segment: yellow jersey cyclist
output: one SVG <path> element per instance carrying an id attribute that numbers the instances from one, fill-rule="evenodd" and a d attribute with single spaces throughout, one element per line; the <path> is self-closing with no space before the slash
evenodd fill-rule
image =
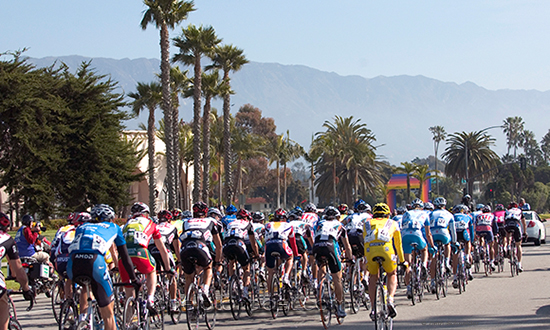
<path id="1" fill-rule="evenodd" d="M 397 315 L 394 303 L 394 296 L 396 291 L 397 283 L 396 268 L 397 270 L 397 259 L 404 262 L 404 255 L 402 247 L 401 236 L 397 222 L 389 218 L 391 213 L 389 206 L 384 203 L 378 203 L 373 208 L 373 219 L 365 223 L 363 233 L 364 237 L 365 255 L 367 259 L 367 267 L 369 274 L 369 294 L 371 305 L 371 311 L 370 316 L 373 321 L 375 317 L 374 309 L 376 289 L 376 285 L 378 278 L 378 264 L 374 259 L 379 256 L 384 260 L 382 265 L 387 275 L 387 282 L 388 296 L 387 301 L 389 317 L 393 318 Z"/>

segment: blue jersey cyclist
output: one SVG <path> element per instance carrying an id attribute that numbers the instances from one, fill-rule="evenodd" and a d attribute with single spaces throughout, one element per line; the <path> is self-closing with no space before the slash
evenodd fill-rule
<path id="1" fill-rule="evenodd" d="M 430 229 L 431 235 L 432 237 L 427 240 L 431 240 L 435 243 L 429 242 L 431 246 L 440 240 L 444 249 L 444 260 L 446 271 L 450 274 L 452 270 L 450 263 L 451 248 L 450 243 L 456 243 L 456 232 L 454 224 L 454 215 L 445 209 L 446 201 L 443 203 L 438 203 L 435 210 L 430 214 Z M 431 286 L 432 292 L 435 293 L 435 280 L 436 262 L 431 262 L 430 273 L 432 279 Z"/>
<path id="2" fill-rule="evenodd" d="M 421 275 L 425 280 L 427 277 L 427 264 L 428 260 L 427 241 L 427 235 L 430 235 L 430 222 L 428 213 L 423 210 L 424 203 L 419 199 L 415 199 L 411 205 L 412 209 L 404 213 L 401 226 L 401 237 L 405 261 L 412 265 L 412 259 L 413 245 L 415 245 L 421 256 L 422 264 Z M 407 267 L 405 275 L 405 283 L 407 286 L 407 295 L 410 300 L 412 297 L 412 290 L 410 286 L 410 268 Z"/>
<path id="3" fill-rule="evenodd" d="M 463 204 L 459 204 L 454 207 L 452 211 L 454 216 L 454 223 L 458 243 L 463 243 L 465 256 L 466 256 L 465 265 L 467 270 L 468 281 L 474 280 L 470 270 L 471 266 L 471 257 L 470 253 L 471 249 L 471 243 L 474 231 L 473 220 L 469 212 L 469 208 Z M 454 276 L 452 284 L 455 289 L 458 288 L 457 272 L 458 254 L 453 254 L 453 272 Z"/>
<path id="4" fill-rule="evenodd" d="M 100 309 L 100 313 L 104 322 L 105 330 L 112 330 L 116 329 L 113 311 L 113 287 L 104 257 L 110 250 L 112 255 L 116 257 L 115 246 L 118 253 L 118 257 L 129 275 L 130 280 L 134 285 L 139 286 L 134 271 L 133 265 L 127 250 L 125 240 L 121 228 L 115 224 L 110 222 L 115 216 L 113 208 L 105 204 L 99 204 L 92 207 L 90 221 L 80 226 L 76 229 L 74 240 L 69 247 L 70 257 L 67 266 L 67 274 L 70 279 L 77 282 L 83 278 L 91 279 L 91 288 Z M 87 306 L 81 298 L 80 310 L 86 310 Z"/>

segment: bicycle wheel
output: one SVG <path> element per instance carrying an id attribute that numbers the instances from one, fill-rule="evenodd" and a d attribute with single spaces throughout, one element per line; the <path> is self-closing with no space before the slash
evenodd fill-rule
<path id="1" fill-rule="evenodd" d="M 164 303 L 160 303 L 162 304 L 156 308 L 156 313 L 152 314 L 150 311 L 148 314 L 148 324 L 150 324 L 151 328 L 153 328 L 163 330 L 164 328 L 164 309 L 162 305 Z"/>
<path id="2" fill-rule="evenodd" d="M 237 320 L 240 318 L 241 306 L 242 308 L 241 299 L 241 292 L 239 282 L 239 280 L 235 274 L 231 278 L 229 285 L 229 299 L 231 312 L 234 319 Z"/>
<path id="3" fill-rule="evenodd" d="M 436 263 L 435 282 L 434 280 L 435 285 L 435 289 L 436 299 L 439 300 L 440 298 L 441 282 L 442 284 L 441 278 L 442 274 L 441 273 L 441 266 L 442 268 L 439 251 L 436 258 Z"/>
<path id="4" fill-rule="evenodd" d="M 8 327 L 9 330 L 21 330 L 22 328 L 19 322 L 15 319 L 10 318 L 9 320 Z"/>
<path id="5" fill-rule="evenodd" d="M 58 325 L 60 321 L 59 316 L 62 304 L 64 300 L 65 293 L 64 292 L 64 281 L 60 279 L 59 279 L 52 288 L 51 294 L 51 304 L 54 317 Z"/>
<path id="6" fill-rule="evenodd" d="M 325 329 L 327 329 L 330 327 L 332 310 L 332 305 L 330 299 L 330 290 L 329 283 L 327 283 L 326 279 L 321 279 L 319 286 L 318 301 L 321 320 Z"/>
<path id="7" fill-rule="evenodd" d="M 135 297 L 129 297 L 125 303 L 123 314 L 123 328 L 127 330 L 140 329 L 140 319 L 138 302 L 136 301 Z"/>
<path id="8" fill-rule="evenodd" d="M 181 320 L 181 316 L 185 310 L 184 311 L 184 306 L 182 303 L 182 298 L 184 295 L 183 291 L 184 289 L 183 283 L 182 283 L 178 280 L 178 284 L 176 290 L 176 305 L 174 309 L 173 310 L 171 304 L 170 307 L 170 315 L 171 319 L 174 324 L 178 324 Z"/>
<path id="9" fill-rule="evenodd" d="M 516 274 L 516 269 L 515 269 L 517 266 L 515 258 L 516 258 L 515 251 L 515 247 L 511 249 L 510 254 L 510 265 L 511 275 L 513 278 Z M 513 245 L 513 242 L 512 243 Z"/>
<path id="10" fill-rule="evenodd" d="M 285 316 L 288 316 L 289 309 L 291 308 L 292 303 L 291 290 L 287 285 L 283 284 L 283 287 L 281 291 L 281 295 L 279 297 L 279 303 L 282 311 Z"/>
<path id="11" fill-rule="evenodd" d="M 361 288 L 360 277 L 358 272 L 355 267 L 359 265 L 354 265 L 351 273 L 351 277 L 349 286 L 350 306 L 351 311 L 354 315 L 359 311 L 361 300 Z"/>
<path id="12" fill-rule="evenodd" d="M 212 305 L 208 308 L 204 308 L 204 319 L 208 329 L 213 330 L 216 324 L 216 320 L 218 307 L 218 303 L 216 299 L 215 298 L 215 291 L 211 286 L 209 293 L 209 297 L 212 303 Z"/>
<path id="13" fill-rule="evenodd" d="M 197 329 L 199 328 L 200 310 L 201 307 L 199 301 L 199 290 L 195 283 L 191 283 L 188 289 L 187 295 L 186 296 L 185 307 L 187 319 L 187 323 L 189 330 Z"/>
<path id="14" fill-rule="evenodd" d="M 272 278 L 271 285 L 271 292 L 269 301 L 270 305 L 270 309 L 272 316 L 273 319 L 276 319 L 278 315 L 279 306 L 280 292 L 279 280 L 278 276 L 274 274 Z"/>
<path id="15" fill-rule="evenodd" d="M 374 323 L 375 321 L 375 329 L 380 330 L 385 329 L 385 319 L 387 314 L 386 307 L 386 301 L 385 294 L 383 284 L 380 280 L 377 284 L 375 296 L 374 312 L 375 318 Z"/>
<path id="16" fill-rule="evenodd" d="M 72 330 L 76 329 L 79 315 L 77 305 L 72 299 L 68 299 L 63 302 L 60 310 L 59 317 L 60 320 L 59 325 L 59 330 Z"/>
<path id="17" fill-rule="evenodd" d="M 309 299 L 311 291 L 310 284 L 304 283 L 304 281 L 300 281 L 299 296 L 299 301 L 301 306 L 303 310 L 307 311 L 312 309 L 312 307 L 308 306 Z"/>

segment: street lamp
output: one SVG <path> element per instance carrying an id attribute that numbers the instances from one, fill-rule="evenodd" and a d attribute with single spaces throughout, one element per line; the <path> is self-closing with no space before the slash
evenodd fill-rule
<path id="1" fill-rule="evenodd" d="M 466 137 L 465 142 L 465 165 L 466 173 L 465 178 L 466 184 L 466 188 L 465 190 L 466 194 L 469 194 L 469 170 L 468 151 L 468 140 Z M 481 133 L 486 131 L 490 129 L 499 128 L 503 128 L 503 125 L 497 125 L 495 126 L 491 126 L 483 129 L 478 132 Z"/>

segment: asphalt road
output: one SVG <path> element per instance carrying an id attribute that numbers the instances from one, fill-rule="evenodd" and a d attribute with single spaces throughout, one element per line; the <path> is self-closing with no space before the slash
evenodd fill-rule
<path id="1" fill-rule="evenodd" d="M 396 298 L 398 316 L 394 321 L 394 328 L 403 329 L 550 329 L 550 244 L 537 247 L 529 244 L 524 246 L 524 257 L 523 264 L 525 271 L 518 277 L 511 277 L 507 262 L 503 273 L 495 273 L 488 277 L 481 274 L 474 274 L 474 280 L 470 282 L 465 293 L 459 295 L 457 290 L 450 287 L 448 296 L 438 301 L 431 294 L 427 294 L 423 302 L 414 306 L 406 299 L 404 289 L 398 290 Z M 232 320 L 230 312 L 224 311 L 218 313 L 217 329 L 293 329 L 297 328 L 305 330 L 322 329 L 318 312 L 314 310 L 308 312 L 300 311 L 291 311 L 289 316 L 280 316 L 274 321 L 267 312 L 259 311 L 251 317 L 244 316 L 238 321 Z M 21 296 L 15 296 L 19 319 L 24 329 L 57 329 L 48 299 L 42 294 L 38 299 L 35 308 L 30 312 L 25 311 L 27 303 L 21 300 Z M 343 329 L 370 329 L 375 328 L 365 309 L 354 315 L 348 311 L 348 316 L 342 325 L 332 325 L 332 328 Z M 165 326 L 166 330 L 187 328 L 183 317 L 184 324 L 175 325 L 167 318 Z"/>

